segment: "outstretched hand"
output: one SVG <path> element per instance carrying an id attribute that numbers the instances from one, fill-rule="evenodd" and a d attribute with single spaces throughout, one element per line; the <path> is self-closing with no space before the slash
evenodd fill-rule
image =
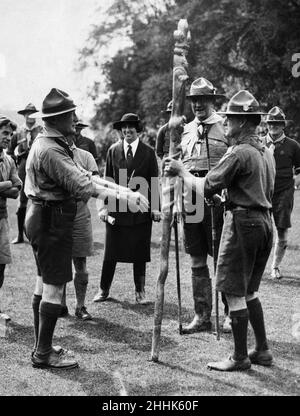
<path id="1" fill-rule="evenodd" d="M 167 157 L 167 158 L 163 160 L 163 169 L 166 176 L 174 176 L 178 175 L 181 176 L 185 169 L 182 161 L 180 160 L 176 160 L 170 157 Z"/>
<path id="2" fill-rule="evenodd" d="M 149 204 L 148 199 L 139 192 L 135 192 L 131 191 L 127 193 L 126 198 L 128 200 L 128 204 L 131 209 L 135 211 L 137 207 L 141 212 L 147 212 L 149 208 Z"/>

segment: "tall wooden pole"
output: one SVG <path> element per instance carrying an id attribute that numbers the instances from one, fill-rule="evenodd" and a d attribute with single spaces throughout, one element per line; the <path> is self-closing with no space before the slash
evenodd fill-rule
<path id="1" fill-rule="evenodd" d="M 170 143 L 169 156 L 176 158 L 180 157 L 181 153 L 180 142 L 181 142 L 182 122 L 184 113 L 186 89 L 186 82 L 188 78 L 187 71 L 188 66 L 186 56 L 189 50 L 190 34 L 187 21 L 185 19 L 181 19 L 178 24 L 178 28 L 174 33 L 174 37 L 175 43 L 173 61 L 173 84 L 172 97 L 173 101 L 172 112 L 169 123 L 170 137 Z M 158 362 L 161 330 L 164 302 L 164 287 L 168 272 L 169 254 L 171 230 L 173 220 L 174 202 L 174 190 L 179 179 L 174 178 L 162 177 L 162 234 L 160 258 L 160 270 L 157 282 L 156 291 L 156 297 L 154 313 L 154 322 L 151 357 L 152 361 Z"/>

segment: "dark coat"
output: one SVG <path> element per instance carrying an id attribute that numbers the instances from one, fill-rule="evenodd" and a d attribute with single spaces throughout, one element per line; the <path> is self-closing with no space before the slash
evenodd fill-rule
<path id="1" fill-rule="evenodd" d="M 151 230 L 152 226 L 151 211 L 159 209 L 158 165 L 154 150 L 149 146 L 140 141 L 133 159 L 133 164 L 131 172 L 125 172 L 127 165 L 123 147 L 123 141 L 119 142 L 111 146 L 108 152 L 106 163 L 105 177 L 113 179 L 118 184 L 129 187 L 146 195 L 149 201 L 151 201 L 151 196 L 156 203 L 152 204 L 148 213 L 132 212 L 126 208 L 126 212 L 120 212 L 120 204 L 117 204 L 116 210 L 109 210 L 109 215 L 113 216 L 116 220 L 114 225 L 106 224 L 106 233 L 104 259 L 130 263 L 135 262 L 146 262 L 150 261 Z M 140 177 L 146 179 L 147 189 L 138 188 L 134 183 L 134 179 Z M 151 177 L 157 183 L 153 186 L 151 194 Z"/>
<path id="2" fill-rule="evenodd" d="M 146 222 L 151 222 L 151 211 L 155 210 L 159 210 L 159 198 L 158 175 L 158 168 L 156 156 L 154 150 L 149 146 L 140 141 L 133 159 L 132 172 L 124 172 L 127 167 L 126 159 L 123 146 L 123 141 L 119 141 L 111 146 L 108 152 L 107 156 L 105 172 L 105 177 L 113 179 L 115 183 L 124 186 L 129 186 L 132 190 L 141 192 L 148 198 L 149 202 L 153 201 L 150 209 L 148 213 L 134 212 L 130 212 L 130 210 L 125 210 L 128 212 L 120 212 L 120 204 L 117 202 L 116 213 L 109 209 L 109 215 L 113 216 L 116 220 L 115 224 L 118 225 L 132 226 Z M 138 177 L 145 178 L 148 190 L 145 190 L 136 186 L 136 182 Z M 151 194 L 151 178 L 155 178 L 152 182 L 155 182 Z"/>

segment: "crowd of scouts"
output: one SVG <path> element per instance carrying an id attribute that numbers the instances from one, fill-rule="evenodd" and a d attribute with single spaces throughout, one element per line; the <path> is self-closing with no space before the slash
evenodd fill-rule
<path id="1" fill-rule="evenodd" d="M 206 78 L 199 78 L 192 83 L 188 96 L 195 119 L 183 126 L 181 141 L 182 156 L 179 162 L 169 157 L 170 132 L 167 123 L 157 132 L 156 151 L 138 138 L 143 129 L 142 122 L 135 113 L 126 113 L 112 125 L 119 133 L 120 139 L 108 149 L 104 179 L 99 176 L 96 147 L 93 141 L 81 135 L 81 130 L 88 126 L 78 121 L 76 114 L 76 105 L 66 92 L 53 88 L 45 98 L 39 112 L 32 103 L 18 113 L 24 115 L 25 123 L 21 128 L 5 116 L 0 116 L 0 290 L 3 284 L 5 267 L 11 260 L 6 200 L 20 197 L 17 212 L 18 235 L 11 243 L 24 243 L 24 231 L 32 247 L 37 270 L 36 282 L 32 302 L 35 341 L 31 356 L 32 366 L 40 368 L 68 369 L 78 367 L 78 363 L 60 346 L 53 346 L 52 341 L 57 319 L 68 314 L 66 303 L 66 284 L 73 280 L 76 298 L 75 316 L 83 321 L 92 319 L 85 302 L 88 282 L 87 257 L 92 255 L 93 247 L 91 215 L 87 203 L 92 196 L 100 201 L 99 216 L 106 223 L 105 245 L 99 290 L 93 302 L 102 302 L 108 300 L 117 262 L 132 263 L 135 289 L 135 301 L 142 305 L 149 303 L 145 290 L 146 263 L 150 261 L 150 250 L 152 223 L 161 221 L 159 175 L 178 176 L 194 198 L 198 192 L 205 200 L 203 221 L 183 223 L 185 251 L 190 256 L 194 318 L 182 331 L 186 334 L 212 330 L 212 281 L 207 263 L 208 255 L 212 256 L 212 214 L 215 228 L 216 288 L 221 293 L 224 307 L 223 332 L 233 332 L 234 350 L 229 358 L 207 365 L 211 369 L 226 371 L 248 370 L 252 364 L 270 366 L 274 360 L 267 341 L 262 307 L 258 295 L 259 286 L 272 248 L 274 219 L 276 235 L 271 275 L 273 279 L 282 279 L 280 265 L 286 251 L 288 231 L 291 225 L 295 186 L 300 185 L 300 146 L 297 141 L 285 136 L 284 130 L 288 121 L 280 107 L 274 107 L 267 113 L 263 112 L 254 96 L 246 90 L 241 90 L 230 99 L 225 112 L 215 112 L 216 102 L 225 99 Z M 256 341 L 255 348 L 248 352 L 247 331 L 249 321 L 253 329 Z M 262 116 L 266 116 L 267 134 L 263 136 L 257 133 L 262 120 Z M 168 115 L 172 113 L 172 101 L 165 110 Z M 42 119 L 43 127 L 36 123 L 37 117 Z M 158 167 L 158 158 L 162 159 L 161 172 Z M 138 178 L 146 185 L 144 189 Z M 72 262 L 75 270 L 73 279 Z"/>

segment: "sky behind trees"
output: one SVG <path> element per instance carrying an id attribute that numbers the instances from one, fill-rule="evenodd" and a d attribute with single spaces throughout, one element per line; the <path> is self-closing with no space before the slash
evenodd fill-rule
<path id="1" fill-rule="evenodd" d="M 74 70 L 78 56 L 78 52 L 88 34 L 89 26 L 93 21 L 96 6 L 104 2 L 97 0 L 1 0 L 0 25 L 1 29 L 0 46 L 0 108 L 11 110 L 19 109 L 31 101 L 39 107 L 43 98 L 52 87 L 57 87 L 67 91 L 77 102 L 83 98 L 83 84 L 88 81 Z"/>

